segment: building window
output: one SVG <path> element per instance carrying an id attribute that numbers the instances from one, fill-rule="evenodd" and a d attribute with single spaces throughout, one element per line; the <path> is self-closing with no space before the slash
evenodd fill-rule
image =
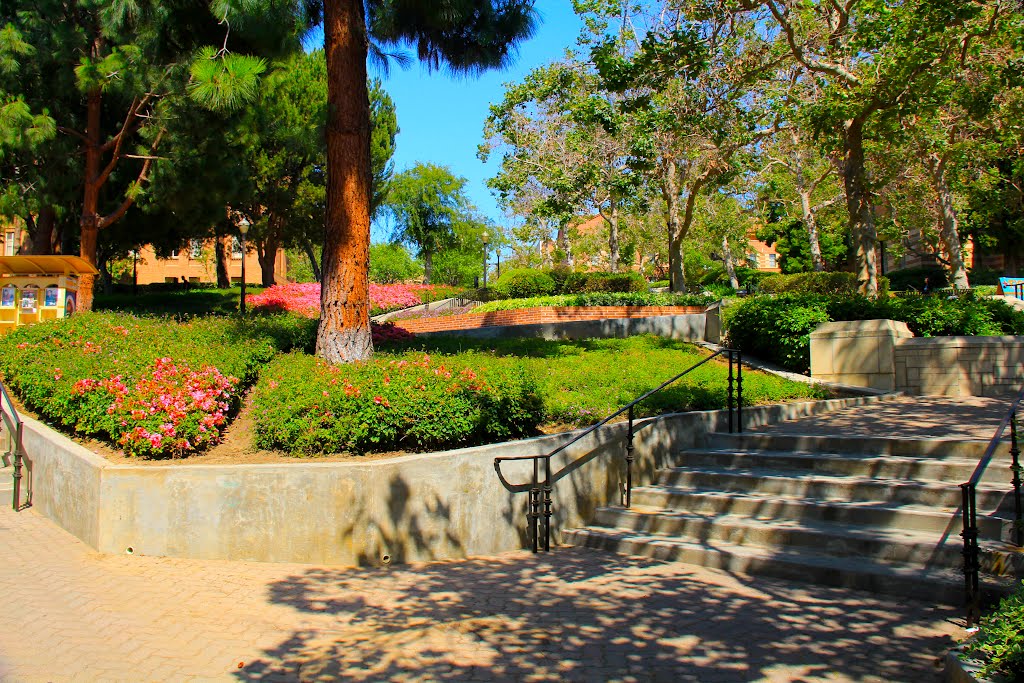
<path id="1" fill-rule="evenodd" d="M 202 256 L 203 246 L 202 241 L 197 239 L 190 240 L 190 255 L 191 259 L 196 260 L 200 259 Z"/>
<path id="2" fill-rule="evenodd" d="M 177 249 L 173 249 L 170 254 L 170 258 L 175 259 L 179 258 L 179 250 Z"/>
<path id="3" fill-rule="evenodd" d="M 755 253 L 750 253 L 747 258 L 751 268 L 757 269 L 759 266 L 758 255 Z"/>
<path id="4" fill-rule="evenodd" d="M 768 255 L 769 265 L 770 268 L 777 268 L 777 255 L 773 253 Z"/>
<path id="5" fill-rule="evenodd" d="M 237 259 L 241 259 L 243 255 L 240 240 L 239 242 L 238 238 L 233 237 L 232 240 L 231 252 L 232 258 Z"/>
<path id="6" fill-rule="evenodd" d="M 4 255 L 11 256 L 15 255 L 16 246 L 15 237 L 15 231 L 7 231 L 5 235 Z"/>

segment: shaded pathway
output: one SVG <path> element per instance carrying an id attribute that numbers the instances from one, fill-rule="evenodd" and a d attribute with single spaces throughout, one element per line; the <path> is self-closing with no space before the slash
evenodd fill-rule
<path id="1" fill-rule="evenodd" d="M 473 560 L 373 570 L 99 555 L 31 511 L 17 515 L 5 507 L 0 514 L 0 589 L 6 597 L 4 627 L 0 632 L 0 681 L 290 680 L 409 681 L 515 680 L 726 681 L 938 681 L 935 662 L 958 632 L 953 609 L 835 589 L 729 575 L 722 572 L 574 549 L 536 557 L 521 552 Z"/>

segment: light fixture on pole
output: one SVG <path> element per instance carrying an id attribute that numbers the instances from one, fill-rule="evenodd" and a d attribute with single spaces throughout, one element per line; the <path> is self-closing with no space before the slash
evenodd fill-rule
<path id="1" fill-rule="evenodd" d="M 485 230 L 481 237 L 484 249 L 483 254 L 483 288 L 487 289 L 487 269 L 488 251 L 489 235 Z"/>
<path id="2" fill-rule="evenodd" d="M 241 255 L 241 285 L 240 308 L 240 312 L 243 316 L 246 311 L 246 237 L 250 224 L 247 219 L 242 218 L 239 223 L 238 229 L 241 237 L 240 241 Z"/>

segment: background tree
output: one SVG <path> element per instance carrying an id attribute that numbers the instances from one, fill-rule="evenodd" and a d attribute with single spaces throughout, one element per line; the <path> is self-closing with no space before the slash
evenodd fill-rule
<path id="1" fill-rule="evenodd" d="M 465 193 L 466 180 L 453 174 L 449 168 L 427 163 L 418 163 L 411 168 L 396 175 L 392 181 L 385 208 L 392 216 L 395 225 L 394 240 L 408 244 L 416 249 L 417 255 L 424 262 L 424 283 L 433 283 L 433 261 L 435 254 L 458 243 L 456 228 L 466 217 L 469 212 L 469 203 Z"/>

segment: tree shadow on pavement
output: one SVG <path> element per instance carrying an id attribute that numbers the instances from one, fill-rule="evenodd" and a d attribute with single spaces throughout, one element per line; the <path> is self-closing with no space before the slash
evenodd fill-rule
<path id="1" fill-rule="evenodd" d="M 465 680 L 668 681 L 831 680 L 938 681 L 935 662 L 950 645 L 948 620 L 954 610 L 864 593 L 738 576 L 652 560 L 624 557 L 581 549 L 560 549 L 549 555 L 510 554 L 496 557 L 376 570 L 311 569 L 268 586 L 268 601 L 293 608 L 303 615 L 303 626 L 235 674 L 240 680 L 461 681 Z"/>

